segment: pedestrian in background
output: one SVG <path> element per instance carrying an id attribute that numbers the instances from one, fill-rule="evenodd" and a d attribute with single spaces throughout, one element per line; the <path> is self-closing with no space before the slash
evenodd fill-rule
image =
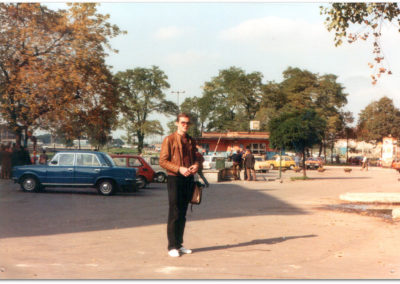
<path id="1" fill-rule="evenodd" d="M 247 154 L 247 151 L 243 150 L 241 150 L 241 154 L 242 158 L 241 163 L 241 169 L 245 170 L 244 171 L 244 180 L 247 180 L 248 178 L 246 169 L 245 164 L 245 158 Z"/>
<path id="2" fill-rule="evenodd" d="M 368 170 L 368 159 L 366 155 L 364 154 L 362 162 L 362 169 L 360 170 L 366 169 L 367 172 Z"/>
<path id="3" fill-rule="evenodd" d="M 44 150 L 43 148 L 42 153 L 39 158 L 39 164 L 47 164 L 48 160 L 48 156 L 47 156 L 45 148 Z"/>
<path id="4" fill-rule="evenodd" d="M 240 176 L 242 161 L 242 152 L 241 154 L 240 150 L 237 150 L 235 154 L 234 153 L 232 157 L 233 165 L 233 169 L 234 179 L 236 180 L 240 180 Z"/>
<path id="5" fill-rule="evenodd" d="M 11 177 L 11 168 L 12 170 L 11 157 L 12 155 L 10 147 L 10 143 L 6 146 L 2 145 L 1 153 L 2 153 L 1 172 L 1 178 L 4 179 L 10 179 Z"/>
<path id="6" fill-rule="evenodd" d="M 300 159 L 299 154 L 296 153 L 294 160 L 295 162 L 295 167 L 298 168 L 299 168 L 300 164 Z"/>
<path id="7" fill-rule="evenodd" d="M 209 184 L 203 173 L 203 165 L 204 159 L 203 155 L 199 152 L 197 146 L 195 150 L 196 152 L 196 160 L 199 164 L 198 172 L 197 172 L 200 177 L 203 181 L 206 187 L 209 187 Z"/>
<path id="8" fill-rule="evenodd" d="M 253 172 L 253 180 L 256 181 L 256 175 L 254 167 L 255 163 L 255 158 L 253 154 L 251 153 L 250 149 L 247 149 L 246 151 L 246 155 L 244 161 L 244 163 L 247 175 L 247 180 L 250 181 L 251 179 L 251 175 Z"/>
<path id="9" fill-rule="evenodd" d="M 177 131 L 166 137 L 163 141 L 161 149 L 159 162 L 160 166 L 166 169 L 168 174 L 168 179 L 167 183 L 169 207 L 167 230 L 168 242 L 168 254 L 172 257 L 178 257 L 182 254 L 190 254 L 192 251 L 183 247 L 183 238 L 186 219 L 186 214 L 188 206 L 193 194 L 194 179 L 193 175 L 197 173 L 199 166 L 195 153 L 196 145 L 195 141 L 187 134 L 190 124 L 190 117 L 183 113 L 178 115 L 176 122 Z"/>

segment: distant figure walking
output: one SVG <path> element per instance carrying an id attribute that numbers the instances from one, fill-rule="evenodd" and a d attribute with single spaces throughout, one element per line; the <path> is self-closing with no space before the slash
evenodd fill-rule
<path id="1" fill-rule="evenodd" d="M 246 153 L 244 160 L 244 163 L 247 175 L 247 180 L 250 181 L 251 179 L 251 173 L 253 173 L 253 180 L 256 181 L 256 175 L 254 167 L 255 163 L 255 159 L 253 154 L 251 152 L 249 148 L 248 150 L 247 148 Z"/>
<path id="2" fill-rule="evenodd" d="M 362 169 L 360 170 L 366 169 L 367 172 L 368 170 L 368 159 L 366 155 L 364 154 L 362 162 Z"/>
<path id="3" fill-rule="evenodd" d="M 209 187 L 209 184 L 203 173 L 203 165 L 204 159 L 203 155 L 199 152 L 197 147 L 195 148 L 196 160 L 199 164 L 198 172 L 197 173 L 203 181 L 205 183 L 206 187 Z"/>
<path id="4" fill-rule="evenodd" d="M 300 164 L 300 158 L 298 154 L 296 154 L 294 159 L 296 168 L 299 168 Z"/>

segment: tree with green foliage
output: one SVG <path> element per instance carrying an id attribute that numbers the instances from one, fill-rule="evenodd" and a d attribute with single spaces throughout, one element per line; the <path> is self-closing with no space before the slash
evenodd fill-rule
<path id="1" fill-rule="evenodd" d="M 387 3 L 367 3 L 362 2 L 358 3 L 334 3 L 327 6 L 321 6 L 321 14 L 326 15 L 326 19 L 325 23 L 328 31 L 334 30 L 335 34 L 335 46 L 340 46 L 346 39 L 350 44 L 359 40 L 366 40 L 372 37 L 374 59 L 374 63 L 368 63 L 369 67 L 373 68 L 372 83 L 376 84 L 378 78 L 384 73 L 391 74 L 391 70 L 383 65 L 384 59 L 381 42 L 382 28 L 384 24 L 389 23 L 393 25 L 400 31 L 400 9 L 397 3 L 393 2 Z"/>
<path id="2" fill-rule="evenodd" d="M 303 176 L 306 177 L 306 169 L 305 164 L 306 150 L 321 142 L 323 138 L 324 130 L 326 126 L 326 123 L 324 119 L 320 117 L 314 109 L 304 109 L 302 110 L 296 110 L 292 112 L 283 112 L 278 116 L 270 120 L 269 124 L 270 136 L 270 147 L 281 150 L 294 150 L 295 152 L 299 152 L 303 154 Z"/>
<path id="3" fill-rule="evenodd" d="M 207 119 L 208 123 L 206 128 L 210 131 L 243 130 L 249 130 L 249 122 L 255 118 L 256 114 L 259 109 L 262 96 L 262 81 L 263 75 L 259 72 L 255 72 L 247 74 L 244 70 L 236 67 L 231 67 L 228 69 L 220 70 L 218 76 L 212 78 L 211 81 L 205 83 L 204 86 L 203 96 L 201 102 L 203 106 L 208 106 L 208 109 L 201 108 L 203 111 L 207 111 L 208 115 Z"/>
<path id="4" fill-rule="evenodd" d="M 263 106 L 270 110 L 270 114 L 278 114 L 282 112 L 290 112 L 307 108 L 315 110 L 319 116 L 323 118 L 326 122 L 326 126 L 323 137 L 321 141 L 319 155 L 323 152 L 326 157 L 326 147 L 327 143 L 333 144 L 344 125 L 344 107 L 347 103 L 347 95 L 344 91 L 344 87 L 337 81 L 337 76 L 332 74 L 319 75 L 306 70 L 289 67 L 283 73 L 284 80 L 280 84 L 272 83 L 266 84 L 263 100 Z"/>
<path id="5" fill-rule="evenodd" d="M 120 123 L 128 132 L 133 132 L 137 138 L 139 154 L 141 153 L 144 145 L 144 139 L 146 135 L 155 134 L 161 135 L 163 132 L 161 124 L 156 120 L 149 120 L 150 115 L 156 113 L 167 115 L 177 115 L 178 111 L 178 106 L 171 101 L 166 100 L 164 91 L 170 87 L 167 81 L 168 78 L 166 74 L 155 65 L 150 68 L 140 68 L 130 69 L 123 72 L 118 72 L 115 76 L 115 83 L 120 99 L 119 109 L 120 109 L 122 116 Z"/>
<path id="6" fill-rule="evenodd" d="M 389 135 L 398 138 L 400 137 L 400 110 L 393 105 L 393 100 L 385 96 L 380 99 L 380 100 L 372 102 L 361 111 L 359 115 L 359 119 L 357 125 L 357 130 L 358 138 L 362 140 L 371 141 L 382 141 L 382 138 Z"/>

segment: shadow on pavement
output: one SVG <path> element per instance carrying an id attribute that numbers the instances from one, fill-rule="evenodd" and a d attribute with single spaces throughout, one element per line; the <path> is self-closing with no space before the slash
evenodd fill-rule
<path id="1" fill-rule="evenodd" d="M 339 179 L 337 180 L 346 179 L 370 179 L 373 177 L 312 177 L 309 179 L 314 180 L 322 180 L 327 179 L 332 180 Z"/>
<path id="2" fill-rule="evenodd" d="M 273 244 L 279 243 L 293 239 L 302 238 L 318 237 L 314 234 L 311 235 L 295 236 L 281 237 L 277 238 L 261 239 L 257 239 L 247 242 L 229 245 L 224 245 L 208 247 L 200 248 L 196 248 L 192 249 L 193 253 L 203 252 L 207 251 L 218 250 L 228 249 L 240 247 L 245 247 L 253 245 L 266 244 L 270 245 Z"/>
<path id="3" fill-rule="evenodd" d="M 166 184 L 151 184 L 148 189 L 144 189 L 136 193 L 120 194 L 109 197 L 98 195 L 95 189 L 50 189 L 42 193 L 31 193 L 23 192 L 18 185 L 11 182 L 0 180 L 0 238 L 20 237 L 59 234 L 128 228 L 162 224 L 167 224 L 168 202 Z M 245 187 L 240 184 L 212 184 L 210 188 L 204 190 L 202 202 L 199 206 L 193 206 L 193 213 L 189 208 L 187 216 L 188 221 L 251 216 L 284 215 L 290 215 L 309 214 L 307 212 L 273 196 L 269 192 L 269 184 L 265 183 L 263 190 L 253 190 Z"/>

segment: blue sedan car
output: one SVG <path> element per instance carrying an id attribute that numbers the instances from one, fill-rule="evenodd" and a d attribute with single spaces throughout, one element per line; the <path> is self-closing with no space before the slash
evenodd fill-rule
<path id="1" fill-rule="evenodd" d="M 88 151 L 62 151 L 56 153 L 47 165 L 34 165 L 14 166 L 12 172 L 12 177 L 15 183 L 19 183 L 24 191 L 31 192 L 35 192 L 43 189 L 46 187 L 92 187 L 96 188 L 100 194 L 108 196 L 114 194 L 117 190 L 131 192 L 136 191 L 136 170 L 132 168 L 117 167 L 114 162 L 108 154 L 102 152 Z"/>

